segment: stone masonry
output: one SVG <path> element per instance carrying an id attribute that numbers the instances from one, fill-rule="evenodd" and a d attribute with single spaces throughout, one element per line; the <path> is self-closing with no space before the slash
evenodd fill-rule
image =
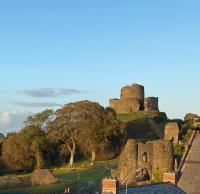
<path id="1" fill-rule="evenodd" d="M 126 144 L 119 158 L 118 169 L 116 173 L 117 178 L 118 178 L 120 183 L 123 185 L 128 181 L 131 183 L 135 183 L 139 180 L 140 182 L 144 178 L 145 178 L 149 177 L 149 180 L 152 180 L 152 175 L 155 169 L 156 170 L 160 172 L 161 180 L 162 178 L 162 174 L 165 172 L 171 172 L 173 169 L 173 147 L 171 142 L 167 140 L 159 140 L 146 142 L 145 144 L 141 143 L 138 143 L 137 140 L 133 139 L 129 139 Z"/>
<path id="2" fill-rule="evenodd" d="M 164 131 L 164 139 L 172 141 L 172 143 L 177 144 L 179 140 L 179 129 L 180 131 L 178 124 L 179 123 L 173 122 L 169 122 L 171 123 L 167 123 L 165 126 Z"/>
<path id="3" fill-rule="evenodd" d="M 120 99 L 110 99 L 109 104 L 110 102 L 110 106 L 118 113 L 128 113 L 142 111 L 159 111 L 158 104 L 158 98 L 156 97 L 149 97 L 145 98 L 144 86 L 138 84 L 134 84 L 130 86 L 126 86 L 121 89 L 121 94 Z"/>

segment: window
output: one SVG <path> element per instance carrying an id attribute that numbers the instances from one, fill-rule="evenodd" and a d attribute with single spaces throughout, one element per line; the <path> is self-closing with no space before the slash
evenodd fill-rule
<path id="1" fill-rule="evenodd" d="M 147 152 L 144 152 L 143 155 L 143 161 L 145 162 L 149 161 L 148 160 Z"/>

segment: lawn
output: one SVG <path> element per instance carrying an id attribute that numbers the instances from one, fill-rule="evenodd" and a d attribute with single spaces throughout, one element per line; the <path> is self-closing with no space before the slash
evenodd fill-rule
<path id="1" fill-rule="evenodd" d="M 110 176 L 111 172 L 111 168 L 116 165 L 116 160 L 112 160 L 110 161 L 103 161 L 99 162 L 94 166 L 90 167 L 86 162 L 76 163 L 73 169 L 71 169 L 67 167 L 57 168 L 53 169 L 53 174 L 59 179 L 59 183 L 49 185 L 33 186 L 21 188 L 17 188 L 2 190 L 1 192 L 7 193 L 12 192 L 19 192 L 38 193 L 42 193 L 46 194 L 53 193 L 61 193 L 63 192 L 65 188 L 70 187 L 72 191 L 76 192 L 78 191 L 78 187 L 80 188 L 83 184 L 88 182 L 89 181 L 94 181 L 97 185 L 100 190 L 102 179 L 107 176 Z"/>
<path id="2" fill-rule="evenodd" d="M 132 113 L 123 113 L 117 114 L 117 118 L 121 121 L 126 123 L 127 122 L 131 121 L 138 120 L 146 118 L 145 114 L 143 113 L 145 112 L 134 112 Z"/>

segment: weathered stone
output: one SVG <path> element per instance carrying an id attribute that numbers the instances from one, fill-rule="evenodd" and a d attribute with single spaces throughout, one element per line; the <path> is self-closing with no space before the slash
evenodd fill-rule
<path id="1" fill-rule="evenodd" d="M 137 84 L 132 84 L 132 86 L 126 86 L 121 89 L 121 99 L 131 98 L 135 98 L 142 101 L 144 100 L 144 86 Z"/>
<path id="2" fill-rule="evenodd" d="M 129 139 L 126 144 L 121 154 L 120 155 L 118 166 L 118 178 L 121 184 L 125 184 L 129 182 L 134 183 L 136 182 L 136 176 L 137 174 L 138 176 L 138 171 L 144 170 L 146 171 L 142 174 L 141 181 L 142 181 L 144 177 L 148 177 L 145 175 L 149 175 L 149 178 L 152 179 L 152 174 L 154 169 L 159 169 L 161 178 L 163 173 L 168 171 L 172 171 L 173 167 L 173 149 L 172 144 L 170 141 L 164 140 L 150 141 L 144 144 L 142 143 L 137 143 L 137 141 L 133 139 Z"/>
<path id="3" fill-rule="evenodd" d="M 118 166 L 119 176 L 118 178 L 121 184 L 124 184 L 129 181 L 129 183 L 134 183 L 136 182 L 136 178 L 137 160 L 137 141 L 133 139 L 129 139 L 126 144 L 121 154 L 120 154 Z"/>
<path id="4" fill-rule="evenodd" d="M 158 97 L 146 97 L 144 100 L 144 110 L 147 111 L 159 111 L 158 106 Z"/>
<path id="5" fill-rule="evenodd" d="M 48 169 L 42 169 L 38 170 L 35 170 L 32 175 L 31 177 L 31 181 L 32 185 L 36 185 L 49 184 L 57 183 L 58 181 L 59 180 L 55 177 L 53 175 Z"/>
<path id="6" fill-rule="evenodd" d="M 179 139 L 179 129 L 180 131 L 178 124 L 179 123 L 173 122 L 166 124 L 164 130 L 164 139 L 172 141 L 172 143 L 173 143 L 177 144 Z"/>
<path id="7" fill-rule="evenodd" d="M 109 102 L 111 107 L 118 113 L 128 113 L 142 111 L 158 111 L 158 98 L 154 97 L 144 98 L 144 86 L 138 84 L 134 84 L 130 86 L 126 86 L 121 89 L 121 94 L 120 99 L 110 99 L 110 101 Z"/>

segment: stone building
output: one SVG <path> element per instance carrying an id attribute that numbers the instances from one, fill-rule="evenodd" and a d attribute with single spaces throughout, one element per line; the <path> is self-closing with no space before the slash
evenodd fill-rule
<path id="1" fill-rule="evenodd" d="M 161 177 L 164 172 L 168 172 L 173 170 L 173 149 L 172 144 L 170 141 L 164 140 L 150 141 L 144 144 L 142 143 L 138 143 L 137 140 L 133 139 L 129 139 L 126 144 L 121 154 L 120 155 L 118 166 L 118 170 L 116 171 L 116 175 L 119 181 L 122 185 L 126 184 L 128 182 L 134 183 L 143 181 L 152 180 L 153 174 L 155 170 L 159 171 Z"/>
<path id="2" fill-rule="evenodd" d="M 169 122 L 171 123 L 167 123 L 165 126 L 164 131 L 164 139 L 172 141 L 172 143 L 177 144 L 179 140 L 179 130 L 180 130 L 177 122 Z"/>
<path id="3" fill-rule="evenodd" d="M 130 86 L 126 86 L 122 88 L 121 89 L 121 94 L 120 99 L 110 99 L 110 101 L 109 102 L 111 107 L 118 113 L 126 113 L 142 111 L 159 111 L 158 104 L 158 98 L 156 97 L 149 97 L 145 98 L 144 86 L 138 84 L 134 84 Z"/>

